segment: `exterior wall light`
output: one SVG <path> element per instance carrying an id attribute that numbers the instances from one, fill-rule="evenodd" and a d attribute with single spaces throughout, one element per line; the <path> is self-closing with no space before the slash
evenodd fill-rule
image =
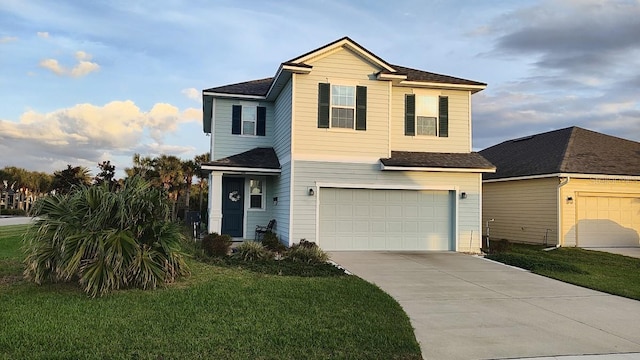
<path id="1" fill-rule="evenodd" d="M 460 195 L 460 199 L 466 199 L 467 197 L 467 193 L 465 192 L 461 192 Z"/>
<path id="2" fill-rule="evenodd" d="M 273 204 L 275 207 L 278 203 L 278 197 L 273 197 Z"/>
<path id="3" fill-rule="evenodd" d="M 313 188 L 308 188 L 308 195 L 310 196 L 314 196 L 315 194 L 315 192 Z"/>

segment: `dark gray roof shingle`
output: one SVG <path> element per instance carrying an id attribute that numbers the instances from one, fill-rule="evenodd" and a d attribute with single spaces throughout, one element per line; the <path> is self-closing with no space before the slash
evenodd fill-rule
<path id="1" fill-rule="evenodd" d="M 560 173 L 568 173 L 640 176 L 640 143 L 588 130 L 578 127 L 570 127 L 562 129 L 506 141 L 481 151 L 479 153 L 497 166 L 497 173 L 483 175 L 484 179 L 492 179 Z"/>
<path id="2" fill-rule="evenodd" d="M 471 85 L 486 86 L 486 84 L 484 83 L 474 81 L 430 72 L 419 70 L 397 65 L 390 65 L 398 72 L 394 73 L 386 71 L 382 73 L 389 74 L 395 74 L 406 75 L 408 81 L 424 81 L 428 82 L 439 83 L 463 85 Z"/>
<path id="3" fill-rule="evenodd" d="M 280 164 L 277 155 L 272 147 L 259 147 L 248 151 L 206 163 L 205 165 L 231 167 L 252 168 L 273 169 L 280 169 Z"/>
<path id="4" fill-rule="evenodd" d="M 267 78 L 249 81 L 233 84 L 221 86 L 203 90 L 205 92 L 211 92 L 229 94 L 242 95 L 246 95 L 265 96 L 267 93 L 274 79 L 272 76 L 271 78 Z"/>
<path id="5" fill-rule="evenodd" d="M 458 168 L 481 169 L 491 170 L 496 168 L 491 163 L 476 152 L 466 153 L 445 153 L 423 152 L 392 151 L 390 158 L 381 159 L 382 164 L 386 166 L 409 167 L 449 168 Z"/>

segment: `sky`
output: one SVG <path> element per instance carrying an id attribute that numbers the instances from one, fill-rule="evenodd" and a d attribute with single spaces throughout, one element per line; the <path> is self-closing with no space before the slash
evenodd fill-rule
<path id="1" fill-rule="evenodd" d="M 273 76 L 281 63 L 346 35 L 390 63 L 487 83 L 487 89 L 472 96 L 473 148 L 477 151 L 506 140 L 574 125 L 640 142 L 640 0 L 396 0 L 392 1 L 338 0 L 284 1 L 167 0 L 145 1 L 135 0 L 0 0 L 0 168 L 11 165 L 49 173 L 67 166 L 84 166 L 97 173 L 97 163 L 109 159 L 121 175 L 135 152 L 148 157 L 167 153 L 188 160 L 209 150 L 209 139 L 202 131 L 201 89 Z"/>

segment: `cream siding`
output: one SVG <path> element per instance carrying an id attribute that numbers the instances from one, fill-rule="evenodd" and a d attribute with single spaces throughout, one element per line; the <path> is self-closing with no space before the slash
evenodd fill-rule
<path id="1" fill-rule="evenodd" d="M 214 136 L 212 150 L 213 148 L 212 160 L 216 160 L 247 151 L 257 147 L 268 147 L 273 146 L 274 130 L 274 113 L 273 104 L 265 101 L 262 102 L 241 100 L 234 100 L 217 98 L 215 102 L 215 121 L 213 135 Z M 232 129 L 232 105 L 249 104 L 249 103 L 266 107 L 266 123 L 265 136 L 257 136 L 235 135 L 231 133 Z"/>
<path id="2" fill-rule="evenodd" d="M 604 197 L 609 196 L 624 195 L 640 197 L 640 181 L 626 180 L 600 179 L 580 179 L 570 178 L 569 182 L 561 188 L 561 193 L 560 202 L 562 218 L 562 230 L 563 240 L 562 245 L 569 247 L 576 246 L 576 234 L 576 214 L 577 198 L 581 193 L 600 193 Z M 640 213 L 632 215 L 640 218 Z M 568 197 L 572 197 L 571 201 L 567 200 Z"/>
<path id="3" fill-rule="evenodd" d="M 293 149 L 293 155 L 334 156 L 346 156 L 352 158 L 379 158 L 388 156 L 388 83 L 384 81 L 373 80 L 378 69 L 374 66 L 349 50 L 341 49 L 326 56 L 307 62 L 314 67 L 308 75 L 295 75 L 295 94 L 294 98 L 295 118 Z M 317 127 L 318 105 L 318 84 L 328 82 L 335 85 L 367 86 L 367 131 L 360 131 L 345 129 L 322 129 Z"/>
<path id="4" fill-rule="evenodd" d="M 362 164 L 327 162 L 295 161 L 295 168 L 294 201 L 292 205 L 293 219 L 294 226 L 291 230 L 292 241 L 297 242 L 304 238 L 310 241 L 316 241 L 317 196 L 308 196 L 308 188 L 316 188 L 316 183 L 365 184 L 371 186 L 398 185 L 402 187 L 448 188 L 453 189 L 457 187 L 459 192 L 466 192 L 468 198 L 457 200 L 457 226 L 458 244 L 457 251 L 468 252 L 478 252 L 480 247 L 480 193 L 481 189 L 480 174 L 468 173 L 381 171 L 379 163 L 371 164 Z"/>
<path id="5" fill-rule="evenodd" d="M 414 91 L 419 92 L 424 90 L 393 86 L 392 93 L 391 150 L 398 151 L 418 151 L 464 153 L 468 153 L 471 146 L 470 121 L 470 91 L 442 90 L 429 90 L 428 93 L 437 96 L 447 96 L 449 99 L 449 137 L 420 136 L 405 136 L 405 94 L 414 94 Z"/>
<path id="6" fill-rule="evenodd" d="M 547 245 L 557 245 L 558 238 L 557 229 L 557 187 L 560 181 L 556 178 L 537 179 L 483 183 L 483 234 L 486 234 L 486 222 L 490 219 L 496 219 L 490 223 L 490 238 L 495 239 L 506 239 L 511 241 L 543 244 L 547 234 Z"/>

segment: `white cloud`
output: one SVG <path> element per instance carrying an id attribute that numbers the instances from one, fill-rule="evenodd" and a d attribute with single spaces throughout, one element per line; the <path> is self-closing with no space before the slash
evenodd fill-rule
<path id="1" fill-rule="evenodd" d="M 78 62 L 73 68 L 69 69 L 59 64 L 58 60 L 54 59 L 44 59 L 39 64 L 40 66 L 53 72 L 57 75 L 62 76 L 80 77 L 85 76 L 100 69 L 100 67 L 97 63 L 89 61 L 92 57 L 91 55 L 83 51 L 76 51 L 75 57 Z"/>
<path id="2" fill-rule="evenodd" d="M 3 36 L 5 37 L 0 37 L 0 44 L 5 43 L 14 42 L 12 41 L 17 41 L 18 39 L 17 37 L 7 36 Z"/>
<path id="3" fill-rule="evenodd" d="M 196 101 L 201 102 L 202 100 L 200 91 L 194 88 L 186 88 L 188 89 L 184 89 L 180 92 L 189 98 Z"/>
<path id="4" fill-rule="evenodd" d="M 49 36 L 50 36 L 48 32 L 37 32 L 37 36 L 41 38 L 49 38 Z"/>
<path id="5" fill-rule="evenodd" d="M 32 110 L 23 113 L 18 122 L 0 119 L 0 152 L 6 160 L 19 159 L 22 167 L 51 171 L 60 168 L 60 164 L 93 165 L 114 155 L 130 160 L 134 152 L 172 153 L 177 155 L 194 151 L 193 147 L 164 144 L 164 140 L 167 135 L 178 132 L 181 124 L 193 121 L 193 115 L 197 109 L 190 108 L 183 111 L 170 104 L 158 103 L 153 106 L 150 111 L 143 111 L 132 100 L 113 101 L 102 106 L 90 104 L 80 104 L 46 113 L 42 113 Z M 120 163 L 119 167 L 123 168 L 128 165 Z M 150 140 L 147 134 L 152 135 Z"/>

